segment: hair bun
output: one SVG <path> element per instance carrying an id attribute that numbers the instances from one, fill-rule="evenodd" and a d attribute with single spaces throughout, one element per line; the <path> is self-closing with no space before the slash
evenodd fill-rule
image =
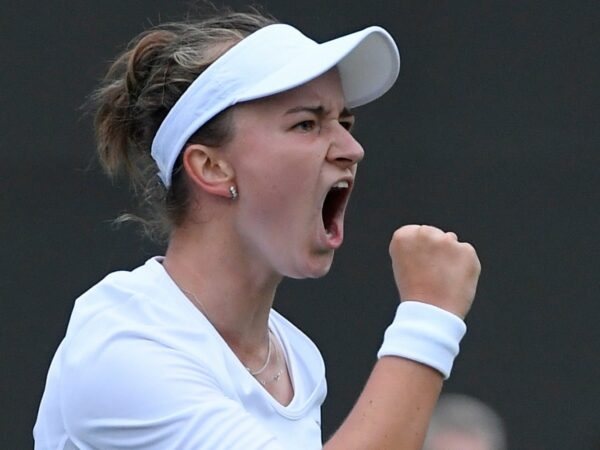
<path id="1" fill-rule="evenodd" d="M 165 66 L 162 70 L 168 70 L 167 61 L 161 61 L 170 52 L 165 52 L 165 48 L 171 44 L 176 37 L 172 32 L 164 30 L 155 30 L 143 34 L 132 49 L 128 53 L 129 57 L 127 62 L 126 79 L 126 87 L 133 104 L 148 82 L 151 77 L 153 72 L 159 67 Z"/>

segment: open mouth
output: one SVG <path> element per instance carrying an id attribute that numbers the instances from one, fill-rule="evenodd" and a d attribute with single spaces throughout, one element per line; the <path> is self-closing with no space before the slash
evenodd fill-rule
<path id="1" fill-rule="evenodd" d="M 330 237 L 339 235 L 341 231 L 341 221 L 350 190 L 348 181 L 340 181 L 332 186 L 325 198 L 322 210 L 322 217 L 325 230 L 327 235 Z"/>

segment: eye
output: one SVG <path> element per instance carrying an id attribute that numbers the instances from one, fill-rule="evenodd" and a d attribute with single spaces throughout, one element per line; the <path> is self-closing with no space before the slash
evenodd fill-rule
<path id="1" fill-rule="evenodd" d="M 340 119 L 339 122 L 346 130 L 350 132 L 353 129 L 354 125 L 354 120 L 352 119 Z"/>
<path id="2" fill-rule="evenodd" d="M 294 128 L 295 128 L 301 131 L 308 132 L 313 130 L 316 126 L 316 121 L 312 120 L 304 120 L 295 125 Z"/>

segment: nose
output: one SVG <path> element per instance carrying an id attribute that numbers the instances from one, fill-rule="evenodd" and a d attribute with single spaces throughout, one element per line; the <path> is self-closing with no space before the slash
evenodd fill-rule
<path id="1" fill-rule="evenodd" d="M 335 164 L 344 168 L 349 168 L 361 161 L 364 156 L 364 151 L 361 145 L 347 129 L 337 122 L 327 155 L 327 160 Z"/>

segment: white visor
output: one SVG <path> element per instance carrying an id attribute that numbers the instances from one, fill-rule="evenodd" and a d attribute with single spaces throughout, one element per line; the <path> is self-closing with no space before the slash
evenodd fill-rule
<path id="1" fill-rule="evenodd" d="M 305 84 L 337 66 L 341 80 L 347 108 L 363 105 L 383 95 L 394 83 L 399 73 L 400 63 L 398 50 L 391 36 L 383 28 L 375 26 L 320 44 L 308 38 L 292 26 L 281 24 L 274 24 L 256 31 L 235 45 L 216 60 L 188 87 L 169 112 L 160 126 L 152 143 L 152 156 L 156 162 L 159 170 L 158 174 L 166 187 L 170 186 L 173 167 L 182 149 L 191 136 L 205 123 L 232 105 L 273 95 Z"/>

